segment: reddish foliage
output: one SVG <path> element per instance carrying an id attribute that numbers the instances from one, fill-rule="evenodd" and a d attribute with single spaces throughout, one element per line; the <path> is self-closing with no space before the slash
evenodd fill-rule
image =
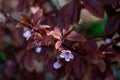
<path id="1" fill-rule="evenodd" d="M 14 18 L 10 19 L 9 20 L 10 16 L 8 16 L 8 20 L 5 25 L 11 21 L 15 21 L 14 26 L 16 25 L 17 28 L 22 28 L 17 31 L 15 27 L 14 29 L 16 30 L 11 30 L 11 29 L 7 31 L 4 27 L 2 32 L 7 32 L 11 31 L 15 32 L 9 35 L 13 35 L 16 37 L 12 37 L 12 41 L 13 40 L 11 44 L 15 47 L 15 52 L 9 57 L 7 58 L 9 59 L 7 64 L 8 64 L 4 71 L 5 77 L 6 75 L 8 79 L 14 69 L 16 69 L 16 80 L 24 80 L 28 79 L 33 80 L 33 79 L 38 80 L 45 80 L 49 70 L 55 77 L 56 80 L 67 75 L 67 78 L 71 80 L 94 80 L 99 79 L 103 80 L 106 79 L 110 80 L 114 80 L 114 75 L 112 70 L 110 66 L 111 62 L 114 62 L 119 63 L 120 61 L 120 53 L 119 46 L 116 44 L 120 42 L 120 37 L 114 38 L 112 37 L 116 33 L 120 33 L 120 13 L 118 9 L 119 9 L 119 0 L 110 0 L 106 2 L 105 1 L 107 0 L 72 0 L 63 6 L 59 9 L 56 8 L 54 4 L 51 3 L 51 0 L 31 0 L 33 1 L 25 0 L 19 0 L 18 7 L 19 14 L 20 18 L 20 21 L 15 20 Z M 79 24 L 81 10 L 84 9 L 84 8 L 88 10 L 91 14 L 102 19 L 105 15 L 105 12 L 108 17 L 108 18 L 107 22 L 105 26 L 105 34 L 102 36 L 96 38 L 97 39 L 101 38 L 103 40 L 108 37 L 112 40 L 108 43 L 102 43 L 102 45 L 98 46 L 97 41 L 93 36 L 89 35 L 85 35 L 81 33 L 76 32 L 74 28 L 75 24 L 76 24 L 81 28 L 82 28 Z M 30 13 L 28 8 L 32 7 L 30 6 L 35 7 L 35 6 L 39 7 L 39 10 L 34 14 Z M 53 10 L 49 11 L 48 12 L 45 6 L 48 2 L 53 8 Z M 6 49 L 4 52 L 8 53 Z M 0 33 L 1 36 L 4 33 Z M 26 38 L 26 41 L 22 38 Z M 25 72 L 28 71 L 29 73 Z M 25 10 L 26 12 L 23 11 Z M 28 14 L 27 12 L 28 9 Z M 9 55 L 11 54 L 6 54 Z"/>

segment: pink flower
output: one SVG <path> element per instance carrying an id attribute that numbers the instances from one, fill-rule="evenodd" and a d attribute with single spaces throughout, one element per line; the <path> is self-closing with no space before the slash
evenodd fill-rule
<path id="1" fill-rule="evenodd" d="M 71 58 L 72 60 L 74 57 L 71 51 L 69 50 L 62 50 L 60 56 L 61 58 L 65 58 L 65 61 L 69 62 Z"/>
<path id="2" fill-rule="evenodd" d="M 63 64 L 59 61 L 61 60 L 57 60 L 53 65 L 53 66 L 55 69 L 59 69 L 62 65 Z"/>

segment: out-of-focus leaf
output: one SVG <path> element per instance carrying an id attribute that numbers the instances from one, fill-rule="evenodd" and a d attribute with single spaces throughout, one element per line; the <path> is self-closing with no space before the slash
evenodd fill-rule
<path id="1" fill-rule="evenodd" d="M 72 60 L 66 65 L 65 70 L 66 74 L 69 75 L 70 75 L 73 69 L 74 61 L 75 60 Z"/>
<path id="2" fill-rule="evenodd" d="M 94 56 L 99 57 L 104 57 L 104 56 L 101 51 L 97 50 L 99 49 L 94 48 L 94 46 L 86 42 L 85 42 L 83 46 L 83 47 L 86 51 L 88 53 Z"/>
<path id="3" fill-rule="evenodd" d="M 104 9 L 102 3 L 98 0 L 83 0 L 84 6 L 95 16 L 102 18 L 104 17 Z"/>
<path id="4" fill-rule="evenodd" d="M 0 53 L 0 60 L 1 60 L 5 61 L 6 59 L 6 57 L 5 53 L 1 52 Z"/>
<path id="5" fill-rule="evenodd" d="M 105 64 L 104 60 L 100 59 L 99 58 L 98 63 L 97 65 L 101 72 L 105 72 L 106 68 L 106 64 Z"/>
<path id="6" fill-rule="evenodd" d="M 24 25 L 20 23 L 19 23 L 15 26 L 18 28 L 24 28 L 26 26 Z"/>
<path id="7" fill-rule="evenodd" d="M 92 33 L 94 37 L 101 36 L 103 36 L 105 32 L 104 29 L 105 26 L 107 21 L 107 17 L 103 18 L 105 19 L 95 22 L 89 23 L 85 26 L 85 31 L 88 31 L 86 33 L 90 31 L 92 32 L 90 33 Z"/>
<path id="8" fill-rule="evenodd" d="M 82 34 L 78 33 L 77 33 L 74 31 L 73 31 L 68 35 L 67 34 L 66 39 L 72 41 L 76 41 L 80 42 L 83 41 L 87 41 L 87 40 Z"/>
<path id="9" fill-rule="evenodd" d="M 107 53 L 106 51 L 105 55 L 108 60 L 120 62 L 120 54 L 115 52 Z"/>
<path id="10" fill-rule="evenodd" d="M 105 29 L 105 33 L 108 35 L 112 34 L 116 32 L 120 24 L 120 19 L 119 21 L 120 17 L 120 14 L 116 14 L 118 15 L 114 15 L 114 16 L 110 18 L 111 19 L 107 21 L 109 22 L 106 23 Z"/>
<path id="11" fill-rule="evenodd" d="M 29 53 L 30 54 L 26 54 L 24 61 L 24 67 L 30 72 L 32 72 L 34 69 L 34 62 L 31 54 Z"/>
<path id="12" fill-rule="evenodd" d="M 32 26 L 31 22 L 30 17 L 23 13 L 19 13 L 21 19 L 21 23 L 27 25 L 28 26 Z"/>
<path id="13" fill-rule="evenodd" d="M 18 11 L 21 12 L 26 8 L 27 0 L 19 0 L 19 2 L 17 8 Z"/>
<path id="14" fill-rule="evenodd" d="M 118 5 L 120 0 L 109 0 L 111 4 L 114 9 L 117 7 L 117 3 Z"/>
<path id="15" fill-rule="evenodd" d="M 114 77 L 113 71 L 110 66 L 111 65 L 107 65 L 105 73 L 104 72 L 105 78 L 107 80 L 115 80 Z"/>
<path id="16" fill-rule="evenodd" d="M 15 56 L 18 63 L 21 63 L 19 62 L 23 61 L 23 59 L 25 55 L 24 50 L 22 50 L 20 51 L 15 53 Z"/>
<path id="17" fill-rule="evenodd" d="M 10 60 L 8 61 L 7 62 L 7 66 L 4 71 L 4 74 L 8 77 L 12 74 L 15 69 L 15 68 L 17 64 L 15 61 Z"/>
<path id="18" fill-rule="evenodd" d="M 92 54 L 87 53 L 86 57 L 85 55 L 85 59 L 88 63 L 97 64 L 98 64 L 98 58 L 97 57 L 92 55 Z"/>
<path id="19" fill-rule="evenodd" d="M 78 78 L 82 77 L 82 76 L 84 72 L 85 67 L 84 64 L 85 64 L 83 58 L 82 57 L 78 57 L 76 61 L 75 60 L 73 70 L 76 77 Z"/>
<path id="20" fill-rule="evenodd" d="M 58 15 L 58 11 L 54 11 L 47 13 L 45 17 L 45 21 L 47 24 L 48 25 L 52 26 L 50 27 L 53 28 L 56 26 L 63 27 L 64 22 L 61 21 L 61 18 L 59 14 Z"/>
<path id="21" fill-rule="evenodd" d="M 69 25 L 79 21 L 80 15 L 81 6 L 80 5 L 78 1 L 76 0 L 72 0 L 71 2 L 62 7 L 60 11 L 60 15 L 62 16 L 64 21 L 65 21 L 66 26 L 70 26 Z"/>

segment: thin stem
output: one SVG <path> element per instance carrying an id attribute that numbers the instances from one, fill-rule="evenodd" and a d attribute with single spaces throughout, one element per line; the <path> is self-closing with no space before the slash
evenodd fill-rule
<path id="1" fill-rule="evenodd" d="M 79 50 L 77 50 L 73 48 L 71 48 L 64 43 L 62 43 L 62 47 L 63 46 L 72 51 L 80 55 L 82 55 Z"/>

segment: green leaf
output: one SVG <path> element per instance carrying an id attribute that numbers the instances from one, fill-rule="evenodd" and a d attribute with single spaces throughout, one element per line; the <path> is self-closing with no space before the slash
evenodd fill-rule
<path id="1" fill-rule="evenodd" d="M 99 36 L 100 36 L 104 35 L 105 31 L 104 33 L 104 28 L 107 21 L 107 17 L 106 16 L 103 20 L 91 23 L 88 24 L 84 27 L 86 27 L 86 31 L 91 31 L 92 32 L 94 37 Z"/>
<path id="2" fill-rule="evenodd" d="M 0 60 L 1 60 L 5 61 L 6 59 L 6 57 L 5 53 L 1 52 L 0 53 Z"/>

